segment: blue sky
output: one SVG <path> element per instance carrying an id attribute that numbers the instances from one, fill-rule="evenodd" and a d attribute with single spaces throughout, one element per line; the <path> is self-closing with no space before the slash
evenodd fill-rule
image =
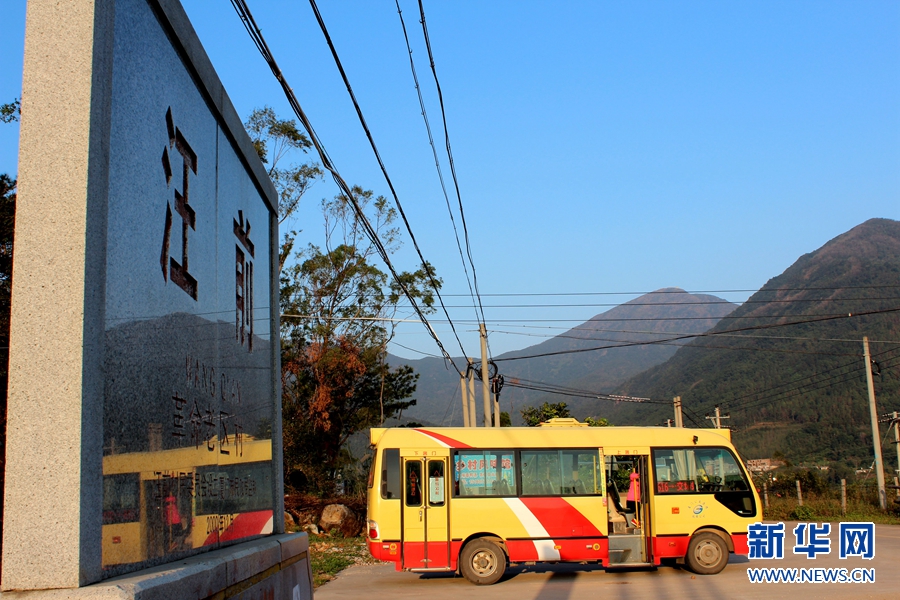
<path id="1" fill-rule="evenodd" d="M 619 295 L 483 297 L 494 355 L 542 341 L 514 333 L 557 333 L 557 329 L 516 329 L 509 320 L 554 320 L 532 326 L 568 327 L 635 296 L 626 294 L 676 286 L 692 291 L 753 290 L 832 238 L 873 217 L 900 219 L 900 3 L 894 2 L 424 2 L 482 294 L 623 293 Z M 467 288 L 422 120 L 394 0 L 321 2 L 319 7 L 423 251 L 445 281 L 445 293 L 468 354 L 478 353 L 471 302 L 460 296 Z M 277 61 L 345 180 L 382 194 L 389 194 L 308 3 L 248 0 Z M 185 8 L 241 116 L 265 104 L 288 116 L 287 101 L 226 0 L 183 0 Z M 5 1 L 0 70 L 0 103 L 20 94 L 25 1 Z M 440 112 L 418 21 L 417 2 L 401 1 L 435 142 L 442 144 Z M 315 185 L 293 226 L 303 230 L 301 241 L 319 241 L 322 229 L 317 200 L 337 193 L 330 180 Z M 17 131 L 0 125 L 0 172 L 15 172 Z M 396 337 L 397 343 L 430 354 L 437 350 L 420 325 L 408 325 Z M 459 354 L 448 328 L 435 314 L 436 329 L 451 352 Z M 395 258 L 399 268 L 415 267 L 410 243 Z M 749 292 L 718 293 L 732 301 L 744 300 Z M 414 358 L 422 355 L 394 345 L 393 353 Z M 533 304 L 569 304 L 540 309 Z"/>

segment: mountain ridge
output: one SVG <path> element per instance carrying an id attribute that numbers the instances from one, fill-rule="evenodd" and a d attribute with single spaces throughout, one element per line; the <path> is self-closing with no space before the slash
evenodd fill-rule
<path id="1" fill-rule="evenodd" d="M 670 334 L 709 329 L 736 306 L 720 297 L 704 294 L 690 294 L 679 288 L 661 288 L 605 311 L 553 338 L 527 348 L 494 357 L 507 381 L 519 379 L 571 386 L 572 381 L 599 391 L 609 391 L 632 375 L 665 360 L 676 350 L 664 345 L 628 345 L 637 342 L 651 341 Z M 454 370 L 445 368 L 443 359 L 432 358 L 409 360 L 389 355 L 388 362 L 393 366 L 408 364 L 420 374 L 416 395 L 417 405 L 407 412 L 407 416 L 444 424 L 461 424 L 461 401 L 458 375 Z M 542 403 L 544 394 L 510 387 L 501 392 L 501 409 L 510 413 L 515 424 L 520 418 L 519 412 L 524 406 Z M 574 399 L 569 402 L 575 412 L 581 409 L 581 401 Z M 535 354 L 554 354 L 536 359 L 524 358 Z M 601 346 L 606 348 L 589 351 L 584 350 Z M 457 359 L 457 364 L 466 364 L 465 359 Z M 639 322 L 640 328 L 628 327 Z M 559 403 L 559 396 L 551 400 Z"/>
<path id="2" fill-rule="evenodd" d="M 633 377 L 616 389 L 618 393 L 667 399 L 679 394 L 689 418 L 706 425 L 702 415 L 716 404 L 731 410 L 736 442 L 754 456 L 769 456 L 776 451 L 798 460 L 842 461 L 863 466 L 873 452 L 866 386 L 863 379 L 862 337 L 869 336 L 873 354 L 885 365 L 876 386 L 880 412 L 900 409 L 900 234 L 900 222 L 886 219 L 870 219 L 799 258 L 708 332 L 714 335 L 701 338 L 676 352 L 669 360 Z M 603 416 L 624 424 L 655 424 L 673 413 L 669 407 L 616 407 Z M 762 326 L 749 338 L 726 337 L 727 330 Z M 757 425 L 763 421 L 779 424 L 768 428 Z"/>

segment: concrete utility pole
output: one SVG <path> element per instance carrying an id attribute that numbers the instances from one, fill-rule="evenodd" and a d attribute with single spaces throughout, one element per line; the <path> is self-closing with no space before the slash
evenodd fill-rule
<path id="1" fill-rule="evenodd" d="M 484 427 L 491 427 L 491 418 L 492 406 L 490 384 L 489 369 L 487 353 L 487 336 L 485 324 L 479 324 L 481 347 L 481 368 L 483 388 L 484 420 Z"/>
<path id="2" fill-rule="evenodd" d="M 499 376 L 492 380 L 492 392 L 493 402 L 494 418 L 493 427 L 500 427 L 500 404 L 499 397 L 500 395 Z"/>
<path id="3" fill-rule="evenodd" d="M 463 415 L 463 423 L 464 427 L 470 427 L 469 414 L 468 388 L 467 384 L 468 368 L 465 375 L 460 374 L 460 385 L 462 401 Z"/>
<path id="4" fill-rule="evenodd" d="M 674 405 L 675 427 L 683 428 L 682 412 L 681 397 L 677 395 L 673 400 Z"/>
<path id="5" fill-rule="evenodd" d="M 717 404 L 715 407 L 715 415 L 713 416 L 706 415 L 706 417 L 704 418 L 714 421 L 715 427 L 717 429 L 721 429 L 721 419 L 725 419 L 730 418 L 730 415 L 720 415 L 720 409 Z"/>
<path id="6" fill-rule="evenodd" d="M 897 455 L 898 467 L 897 471 L 899 477 L 900 475 L 900 419 L 898 419 L 898 412 L 894 410 L 892 414 L 895 433 L 895 443 Z M 900 494 L 900 490 L 898 490 L 898 494 Z"/>
<path id="7" fill-rule="evenodd" d="M 475 377 L 474 370 L 470 366 L 474 363 L 470 357 L 469 362 L 469 367 L 467 371 L 468 377 L 468 397 L 470 421 L 470 427 L 477 427 L 477 414 L 476 407 L 475 384 Z"/>
<path id="8" fill-rule="evenodd" d="M 883 469 L 883 461 L 881 449 L 881 439 L 878 424 L 878 418 L 875 398 L 873 377 L 871 367 L 871 358 L 867 336 L 864 336 L 863 341 L 866 370 L 870 413 L 873 436 L 873 441 L 875 457 L 875 466 L 878 489 L 879 501 L 881 509 L 886 511 L 886 494 L 885 481 Z"/>

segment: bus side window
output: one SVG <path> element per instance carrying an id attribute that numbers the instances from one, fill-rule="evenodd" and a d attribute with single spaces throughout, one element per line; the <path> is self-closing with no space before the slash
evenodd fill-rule
<path id="1" fill-rule="evenodd" d="M 406 464 L 406 506 L 421 506 L 423 497 L 422 490 L 423 481 L 422 474 L 421 462 L 417 461 L 408 461 Z"/>
<path id="2" fill-rule="evenodd" d="M 389 499 L 399 499 L 401 496 L 401 486 L 400 463 L 399 449 L 384 449 L 382 455 L 381 490 L 382 498 Z"/>

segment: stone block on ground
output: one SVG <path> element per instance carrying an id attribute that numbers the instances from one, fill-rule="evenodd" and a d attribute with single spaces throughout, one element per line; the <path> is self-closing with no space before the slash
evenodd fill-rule
<path id="1" fill-rule="evenodd" d="M 350 509 L 346 506 L 341 504 L 332 504 L 325 507 L 319 522 L 319 527 L 326 532 L 330 532 L 334 530 L 339 530 L 344 537 L 356 537 L 362 532 L 362 520 Z"/>

